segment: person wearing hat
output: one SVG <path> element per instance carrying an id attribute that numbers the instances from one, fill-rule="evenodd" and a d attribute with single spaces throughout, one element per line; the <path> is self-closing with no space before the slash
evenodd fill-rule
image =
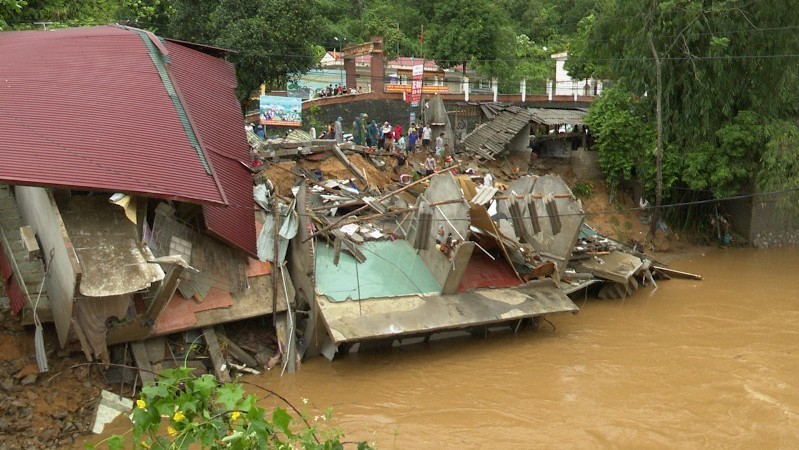
<path id="1" fill-rule="evenodd" d="M 386 128 L 386 124 L 388 124 L 388 122 L 384 122 L 384 124 L 380 125 L 378 128 L 379 134 L 377 144 L 378 151 L 384 149 L 385 145 L 386 133 L 385 134 Z"/>
<path id="2" fill-rule="evenodd" d="M 393 141 L 394 143 L 393 129 L 389 122 L 385 122 L 381 130 L 384 143 L 383 148 L 388 152 L 393 152 Z"/>
<path id="3" fill-rule="evenodd" d="M 334 137 L 337 143 L 342 143 L 343 141 L 343 133 L 342 126 L 343 118 L 339 116 L 336 120 L 334 124 Z"/>

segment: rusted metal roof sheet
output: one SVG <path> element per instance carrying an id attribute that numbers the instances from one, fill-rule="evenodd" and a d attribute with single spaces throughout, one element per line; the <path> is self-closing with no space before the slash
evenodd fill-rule
<path id="1" fill-rule="evenodd" d="M 514 137 L 518 135 L 530 121 L 531 116 L 525 109 L 513 106 L 509 106 L 501 110 L 491 109 L 493 115 L 491 120 L 479 126 L 462 141 L 467 151 L 488 159 L 493 159 L 494 155 L 502 152 Z"/>
<path id="2" fill-rule="evenodd" d="M 44 31 L 0 32 L 0 119 L 0 130 L 4 131 L 0 144 L 0 180 L 16 184 L 69 187 L 79 189 L 119 191 L 157 197 L 212 204 L 225 204 L 224 194 L 201 160 L 202 153 L 194 147 L 148 47 L 149 37 L 133 30 L 115 26 L 102 26 Z M 181 69 L 204 73 L 208 68 L 197 65 Z"/>
<path id="3" fill-rule="evenodd" d="M 584 118 L 588 111 L 584 109 L 560 109 L 538 108 L 528 108 L 529 112 L 531 113 L 533 122 L 551 126 L 564 124 L 581 125 L 585 124 Z"/>
<path id="4" fill-rule="evenodd" d="M 200 143 L 210 160 L 227 200 L 228 207 L 204 206 L 205 222 L 209 232 L 227 243 L 244 251 L 253 256 L 257 255 L 253 197 L 251 173 L 244 167 L 250 163 L 249 146 L 244 129 L 244 119 L 235 92 L 237 82 L 233 66 L 229 62 L 188 48 L 174 42 L 166 42 L 173 65 L 171 74 L 176 81 L 185 103 L 189 105 L 188 115 L 193 127 L 197 132 Z"/>

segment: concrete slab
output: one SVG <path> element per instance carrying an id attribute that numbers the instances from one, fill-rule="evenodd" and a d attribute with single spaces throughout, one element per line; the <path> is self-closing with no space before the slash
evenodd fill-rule
<path id="1" fill-rule="evenodd" d="M 578 307 L 553 283 L 546 283 L 515 288 L 485 289 L 453 295 L 413 295 L 384 299 L 372 299 L 360 301 L 334 302 L 323 296 L 317 296 L 317 303 L 334 344 L 352 343 L 375 339 L 395 338 L 493 324 L 559 312 L 578 312 Z"/>
<path id="2" fill-rule="evenodd" d="M 580 272 L 587 272 L 592 274 L 596 277 L 624 284 L 628 283 L 630 278 L 642 267 L 643 263 L 641 259 L 633 255 L 618 251 L 613 251 L 606 255 L 598 255 L 591 258 L 572 262 L 571 264 L 574 269 Z"/>
<path id="3" fill-rule="evenodd" d="M 79 260 L 82 273 L 79 289 L 81 294 L 90 297 L 103 297 L 124 294 L 144 290 L 154 282 L 164 278 L 164 274 L 159 265 L 146 263 L 147 258 L 138 245 L 137 226 L 127 219 L 122 209 L 109 203 L 107 198 L 99 196 L 73 196 L 68 203 L 61 206 L 61 215 Z"/>

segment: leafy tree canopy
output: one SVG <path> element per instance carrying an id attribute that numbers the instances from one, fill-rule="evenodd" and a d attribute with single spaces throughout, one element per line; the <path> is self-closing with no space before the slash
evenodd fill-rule
<path id="1" fill-rule="evenodd" d="M 600 0 L 594 15 L 584 20 L 574 39 L 575 43 L 570 50 L 571 70 L 583 77 L 593 73 L 612 79 L 626 90 L 639 96 L 655 94 L 655 66 L 648 40 L 649 35 L 662 62 L 664 139 L 666 152 L 677 152 L 676 158 L 681 161 L 681 182 L 689 187 L 708 190 L 720 196 L 748 189 L 760 163 L 761 157 L 775 137 L 762 131 L 773 123 L 796 117 L 799 71 L 795 57 L 781 56 L 799 54 L 799 41 L 793 38 L 795 19 L 790 5 L 778 0 L 749 1 L 745 0 L 721 0 L 701 2 L 680 1 Z M 651 101 L 646 116 L 654 117 Z"/>
<path id="2" fill-rule="evenodd" d="M 510 31 L 508 16 L 495 4 L 489 0 L 453 0 L 443 4 L 437 4 L 434 9 L 433 19 L 427 46 L 433 59 L 443 68 L 447 68 L 472 62 L 477 66 L 489 66 L 488 71 L 493 72 L 500 70 L 496 66 L 503 63 L 499 60 L 504 51 L 513 45 L 513 35 Z"/>

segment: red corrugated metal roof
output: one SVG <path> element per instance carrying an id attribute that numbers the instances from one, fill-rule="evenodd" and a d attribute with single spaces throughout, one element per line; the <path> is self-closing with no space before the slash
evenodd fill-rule
<path id="1" fill-rule="evenodd" d="M 237 80 L 232 64 L 204 53 L 193 50 L 175 42 L 168 41 L 167 45 L 173 64 L 171 74 L 185 102 L 189 105 L 188 116 L 206 153 L 227 197 L 228 207 L 204 206 L 205 223 L 209 231 L 224 241 L 254 256 L 257 252 L 251 175 L 241 162 L 250 163 L 249 147 L 243 127 L 244 118 L 235 94 Z M 202 71 L 193 70 L 194 67 L 203 67 Z"/>
<path id="2" fill-rule="evenodd" d="M 0 160 L 0 180 L 11 183 L 127 192 L 153 197 L 203 203 L 207 227 L 216 236 L 252 255 L 256 255 L 251 176 L 238 161 L 249 161 L 249 149 L 243 129 L 243 117 L 235 95 L 236 79 L 232 64 L 175 42 L 148 44 L 152 39 L 138 30 L 114 26 L 104 26 L 46 31 L 0 32 Z M 166 47 L 170 53 L 159 67 L 150 56 Z M 172 87 L 179 98 L 174 100 L 169 93 Z M 201 153 L 191 144 L 198 141 L 202 149 Z"/>
<path id="3" fill-rule="evenodd" d="M 0 180 L 12 183 L 128 192 L 149 196 L 213 204 L 225 204 L 224 196 L 212 174 L 208 173 L 190 140 L 142 37 L 136 31 L 113 26 L 104 26 L 43 31 L 0 32 L 0 156 Z M 206 67 L 198 66 L 189 69 L 202 73 Z"/>

